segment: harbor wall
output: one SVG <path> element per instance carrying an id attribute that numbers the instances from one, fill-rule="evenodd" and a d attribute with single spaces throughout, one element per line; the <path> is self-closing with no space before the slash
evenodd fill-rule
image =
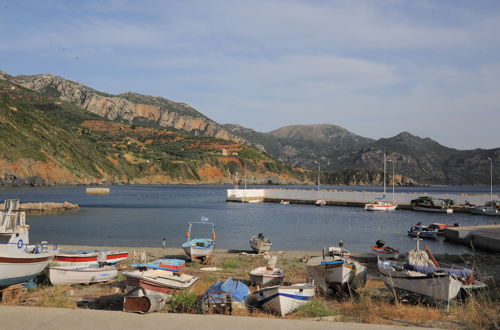
<path id="1" fill-rule="evenodd" d="M 324 200 L 329 204 L 345 205 L 352 204 L 362 204 L 377 200 L 381 200 L 383 196 L 383 192 L 361 191 L 335 190 L 320 190 L 319 195 L 317 190 L 313 189 L 272 189 L 227 189 L 227 201 L 259 201 L 278 202 L 282 200 L 287 201 L 293 201 L 299 203 L 314 203 L 317 199 Z M 410 205 L 412 199 L 416 199 L 420 196 L 431 196 L 438 199 L 453 199 L 456 205 L 465 203 L 466 201 L 473 204 L 482 205 L 491 199 L 490 195 L 468 194 L 432 194 L 404 192 L 399 192 L 394 194 L 394 202 L 403 205 Z M 392 192 L 385 193 L 385 201 L 392 201 Z M 493 199 L 500 199 L 498 195 L 493 195 Z"/>
<path id="2" fill-rule="evenodd" d="M 445 239 L 464 245 L 471 247 L 479 248 L 496 252 L 500 252 L 500 225 L 482 225 L 478 226 L 470 226 L 447 228 L 444 231 L 444 235 Z"/>

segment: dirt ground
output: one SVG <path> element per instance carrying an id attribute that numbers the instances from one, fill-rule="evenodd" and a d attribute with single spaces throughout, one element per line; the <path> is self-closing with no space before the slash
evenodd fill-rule
<path id="1" fill-rule="evenodd" d="M 475 269 L 488 284 L 489 289 L 486 299 L 475 300 L 454 305 L 447 312 L 444 307 L 412 302 L 398 301 L 380 279 L 376 269 L 376 258 L 369 253 L 353 254 L 353 258 L 368 267 L 368 277 L 366 287 L 351 295 L 336 297 L 315 297 L 328 311 L 328 316 L 312 318 L 327 321 L 356 322 L 395 325 L 437 327 L 454 329 L 459 328 L 493 328 L 498 325 L 500 312 L 500 296 L 498 288 L 500 281 L 500 255 L 437 255 L 436 259 L 444 264 L 467 265 Z M 129 252 L 129 259 L 119 265 L 119 274 L 117 279 L 107 283 L 87 285 L 59 286 L 51 286 L 47 279 L 42 276 L 37 277 L 42 284 L 25 292 L 15 304 L 34 306 L 77 308 L 109 310 L 121 310 L 125 291 L 125 282 L 122 273 L 131 269 L 130 264 L 140 262 L 141 254 L 146 256 L 148 261 L 160 258 L 169 258 L 186 259 L 182 249 L 178 248 L 146 248 L 118 247 L 60 246 L 64 250 L 93 249 L 120 250 Z M 214 259 L 210 266 L 195 262 L 187 262 L 186 273 L 200 278 L 190 290 L 192 294 L 200 296 L 210 286 L 216 282 L 231 277 L 248 282 L 250 269 L 266 265 L 264 258 L 249 251 L 220 249 L 214 251 Z M 305 282 L 305 262 L 309 257 L 321 255 L 321 251 L 270 251 L 279 258 L 276 267 L 282 268 L 286 273 L 285 281 L 289 283 Z M 276 317 L 262 312 L 238 311 L 237 316 Z M 284 318 L 311 318 L 300 314 L 290 314 Z M 208 272 L 201 269 L 205 267 L 218 267 L 217 271 Z"/>

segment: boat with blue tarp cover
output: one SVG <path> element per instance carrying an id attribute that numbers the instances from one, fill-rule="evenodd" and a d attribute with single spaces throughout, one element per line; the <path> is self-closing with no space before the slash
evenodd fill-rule
<path id="1" fill-rule="evenodd" d="M 204 312 L 211 312 L 230 313 L 235 306 L 243 308 L 245 306 L 247 299 L 250 294 L 250 290 L 248 286 L 242 282 L 235 280 L 231 277 L 226 280 L 217 282 L 205 291 L 202 301 L 202 307 Z"/>

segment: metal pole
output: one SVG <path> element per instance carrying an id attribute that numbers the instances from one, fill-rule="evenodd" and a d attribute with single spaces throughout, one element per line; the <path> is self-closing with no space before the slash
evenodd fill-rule
<path id="1" fill-rule="evenodd" d="M 394 167 L 394 161 L 390 160 L 388 161 L 392 163 L 392 201 L 394 204 L 394 191 L 395 193 L 394 188 L 395 184 Z"/>
<path id="2" fill-rule="evenodd" d="M 320 162 L 318 162 L 318 181 L 317 196 L 318 194 L 317 198 L 319 201 L 320 197 Z"/>
<path id="3" fill-rule="evenodd" d="M 386 188 L 386 155 L 384 151 L 384 174 L 383 178 L 384 188 L 384 198 L 385 200 Z"/>
<path id="4" fill-rule="evenodd" d="M 490 157 L 490 199 L 493 200 L 492 193 L 493 174 L 493 161 Z"/>

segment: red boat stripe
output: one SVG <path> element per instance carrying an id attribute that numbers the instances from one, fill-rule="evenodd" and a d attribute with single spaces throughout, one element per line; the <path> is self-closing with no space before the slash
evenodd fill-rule
<path id="1" fill-rule="evenodd" d="M 47 261 L 47 260 L 51 259 L 51 257 L 33 258 L 12 258 L 0 257 L 0 263 L 31 263 Z"/>
<path id="2" fill-rule="evenodd" d="M 54 260 L 56 261 L 69 262 L 82 262 L 97 261 L 97 256 L 89 257 L 71 257 L 59 256 L 55 256 Z"/>

